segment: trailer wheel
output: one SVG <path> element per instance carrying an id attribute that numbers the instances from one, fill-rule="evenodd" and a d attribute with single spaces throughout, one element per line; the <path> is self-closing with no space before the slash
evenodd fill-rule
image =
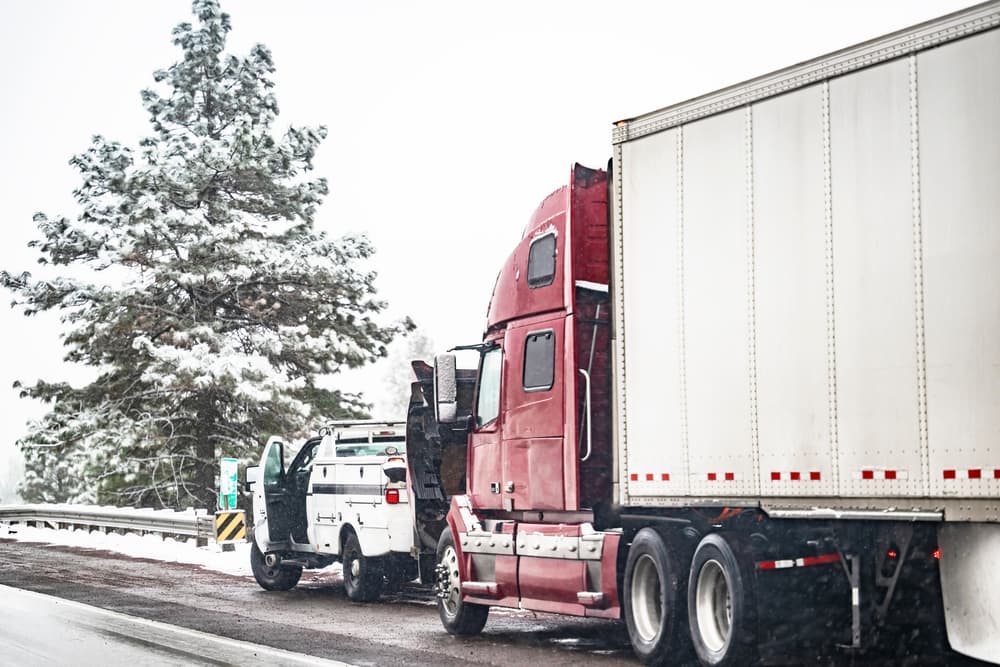
<path id="1" fill-rule="evenodd" d="M 358 602 L 370 602 L 378 599 L 381 595 L 384 583 L 384 569 L 382 559 L 365 557 L 362 552 L 356 533 L 350 532 L 346 537 L 342 553 L 343 575 L 345 590 L 349 599 Z"/>
<path id="2" fill-rule="evenodd" d="M 679 664 L 690 654 L 685 631 L 686 606 L 684 596 L 684 564 L 671 542 L 653 528 L 643 528 L 635 535 L 628 553 L 623 588 L 624 616 L 633 650 L 644 664 L 662 664 L 670 660 Z"/>
<path id="3" fill-rule="evenodd" d="M 263 589 L 271 591 L 286 591 L 291 589 L 298 583 L 303 569 L 299 566 L 282 565 L 279 560 L 274 557 L 267 559 L 254 540 L 252 543 L 250 557 L 252 571 L 257 582 Z M 267 560 L 271 560 L 270 565 Z"/>
<path id="4" fill-rule="evenodd" d="M 444 627 L 449 634 L 458 635 L 474 635 L 479 633 L 486 623 L 490 607 L 462 601 L 461 584 L 458 563 L 458 557 L 450 527 L 444 530 L 439 539 L 437 550 L 437 580 L 436 584 L 437 604 L 440 618 Z"/>
<path id="5" fill-rule="evenodd" d="M 757 633 L 756 586 L 750 549 L 738 535 L 713 533 L 704 537 L 696 549 L 691 565 L 688 587 L 688 608 L 691 639 L 698 658 L 703 664 L 723 666 L 756 664 L 757 658 Z"/>

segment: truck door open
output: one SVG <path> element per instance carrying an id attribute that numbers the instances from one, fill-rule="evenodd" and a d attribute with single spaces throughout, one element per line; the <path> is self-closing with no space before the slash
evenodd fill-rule
<path id="1" fill-rule="evenodd" d="M 258 544 L 262 551 L 268 551 L 271 544 L 288 540 L 289 535 L 290 517 L 285 479 L 285 468 L 284 464 L 286 445 L 281 439 L 272 437 L 265 446 L 260 462 L 261 478 L 255 489 L 254 508 L 267 508 L 263 516 L 258 515 L 258 520 L 255 524 Z"/>
<path id="2" fill-rule="evenodd" d="M 305 512 L 305 496 L 312 465 L 320 439 L 314 438 L 303 445 L 301 449 L 291 446 L 277 438 L 272 438 L 265 447 L 260 466 L 263 472 L 260 487 L 266 509 L 266 529 L 269 543 L 282 543 L 292 540 L 302 543 L 307 542 Z"/>

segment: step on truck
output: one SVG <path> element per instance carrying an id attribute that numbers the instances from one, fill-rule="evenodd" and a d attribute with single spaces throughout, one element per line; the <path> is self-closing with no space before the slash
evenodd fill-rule
<path id="1" fill-rule="evenodd" d="M 271 437 L 265 446 L 259 465 L 246 468 L 247 490 L 252 493 L 252 523 L 251 568 L 258 583 L 267 590 L 288 590 L 296 585 L 304 568 L 322 568 L 338 561 L 342 563 L 344 584 L 348 597 L 356 601 L 377 600 L 385 587 L 396 587 L 417 577 L 414 521 L 406 482 L 406 422 L 364 420 L 360 421 L 336 421 L 321 429 L 318 435 L 296 445 L 278 437 Z"/>
<path id="2" fill-rule="evenodd" d="M 1000 228 L 1000 2 L 990 2 L 614 125 L 609 171 L 574 167 L 569 184 L 543 200 L 496 280 L 475 370 L 456 369 L 453 354 L 436 357 L 423 428 L 467 461 L 463 490 L 454 491 L 436 551 L 439 615 L 448 633 L 477 634 L 494 606 L 624 620 L 634 651 L 645 663 L 748 665 L 776 656 L 879 652 L 894 655 L 952 650 L 1000 665 Z"/>

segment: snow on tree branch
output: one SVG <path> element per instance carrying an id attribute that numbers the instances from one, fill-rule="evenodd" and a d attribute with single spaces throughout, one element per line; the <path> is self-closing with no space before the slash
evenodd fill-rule
<path id="1" fill-rule="evenodd" d="M 100 135 L 70 161 L 82 180 L 74 194 L 79 210 L 75 217 L 35 214 L 40 237 L 30 244 L 55 278 L 0 272 L 0 283 L 14 294 L 14 305 L 27 314 L 51 310 L 61 313 L 67 360 L 95 368 L 97 379 L 82 388 L 44 381 L 22 390 L 22 395 L 49 402 L 53 409 L 22 439 L 28 472 L 22 493 L 25 500 L 118 502 L 141 505 L 176 506 L 214 504 L 215 466 L 220 454 L 247 458 L 270 432 L 298 432 L 314 421 L 365 414 L 359 397 L 317 387 L 319 378 L 381 358 L 396 334 L 413 327 L 409 320 L 385 326 L 377 318 L 387 305 L 377 298 L 373 274 L 358 267 L 375 252 L 365 237 L 332 238 L 314 228 L 317 211 L 329 189 L 325 178 L 311 176 L 314 158 L 327 128 L 290 127 L 279 135 L 272 130 L 278 115 L 271 52 L 260 44 L 241 57 L 224 51 L 232 21 L 215 0 L 193 0 L 194 22 L 178 24 L 171 35 L 180 52 L 177 62 L 153 73 L 154 86 L 140 93 L 152 130 L 134 149 Z"/>

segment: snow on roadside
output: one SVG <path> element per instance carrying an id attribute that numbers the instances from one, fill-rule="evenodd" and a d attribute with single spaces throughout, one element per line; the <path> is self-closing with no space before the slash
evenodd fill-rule
<path id="1" fill-rule="evenodd" d="M 223 551 L 221 546 L 211 542 L 207 547 L 198 547 L 194 539 L 180 540 L 152 535 L 145 535 L 92 532 L 80 529 L 74 530 L 27 527 L 19 524 L 7 525 L 0 522 L 0 537 L 27 542 L 42 543 L 116 552 L 131 557 L 198 565 L 206 569 L 238 576 L 253 576 L 250 568 L 249 543 L 236 544 L 233 551 Z"/>

